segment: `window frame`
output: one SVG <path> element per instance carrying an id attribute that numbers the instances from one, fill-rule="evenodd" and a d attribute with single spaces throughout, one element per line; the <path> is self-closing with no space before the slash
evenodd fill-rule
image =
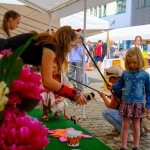
<path id="1" fill-rule="evenodd" d="M 106 15 L 107 5 L 105 5 L 107 4 L 103 5 L 104 10 L 103 11 L 103 17 L 107 16 Z"/>
<path id="2" fill-rule="evenodd" d="M 93 8 L 94 7 L 90 8 L 90 15 L 93 15 Z M 91 12 L 92 12 L 92 13 L 91 14 Z"/>
<path id="3" fill-rule="evenodd" d="M 102 16 L 102 6 L 99 6 L 99 13 L 98 17 L 101 18 Z"/>
<path id="4" fill-rule="evenodd" d="M 97 17 L 97 7 L 94 7 L 94 16 Z"/>
<path id="5" fill-rule="evenodd" d="M 141 8 L 150 7 L 150 5 L 148 6 L 146 4 L 146 0 L 144 0 L 144 5 L 141 7 L 139 7 L 139 4 L 140 0 L 138 0 L 138 7 L 136 8 L 141 9 Z"/>
<path id="6" fill-rule="evenodd" d="M 117 0 L 116 3 L 117 1 L 116 14 L 119 14 L 127 12 L 125 11 L 127 10 L 123 11 L 123 0 Z M 121 12 L 118 12 L 118 3 L 121 2 Z"/>

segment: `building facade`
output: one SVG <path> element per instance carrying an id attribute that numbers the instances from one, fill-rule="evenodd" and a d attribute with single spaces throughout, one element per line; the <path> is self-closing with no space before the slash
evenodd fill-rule
<path id="1" fill-rule="evenodd" d="M 136 26 L 141 25 L 150 24 L 150 0 L 116 0 L 115 2 L 109 3 L 105 5 L 95 7 L 87 10 L 87 13 L 91 15 L 93 15 L 109 22 L 109 29 L 123 28 L 125 27 Z M 124 49 L 126 48 L 127 50 L 132 45 L 132 41 L 121 41 L 120 47 Z M 143 45 L 144 49 L 146 49 L 146 47 L 147 46 Z"/>

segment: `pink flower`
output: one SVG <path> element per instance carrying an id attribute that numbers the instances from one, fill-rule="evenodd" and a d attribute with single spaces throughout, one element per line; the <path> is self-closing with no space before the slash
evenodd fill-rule
<path id="1" fill-rule="evenodd" d="M 4 56 L 0 54 L 0 59 Z"/>
<path id="2" fill-rule="evenodd" d="M 6 54 L 10 56 L 11 54 L 12 56 L 12 52 L 7 50 L 2 50 L 1 52 L 1 56 L 2 55 Z"/>
<path id="3" fill-rule="evenodd" d="M 41 83 L 40 78 L 41 80 L 41 75 L 37 74 L 36 72 L 30 73 L 30 68 L 25 68 L 23 67 L 21 74 L 18 79 L 12 82 L 11 85 L 10 94 L 9 92 L 8 98 L 10 99 L 9 104 L 20 103 L 21 103 L 21 99 L 24 98 L 30 98 L 34 99 L 43 100 L 42 96 L 40 94 L 44 92 L 45 91 L 47 90 L 42 90 L 39 88 Z"/>
<path id="4" fill-rule="evenodd" d="M 41 123 L 36 119 L 33 121 L 30 120 L 30 117 L 25 116 L 25 113 L 20 113 L 18 109 L 13 106 L 12 106 L 7 107 L 3 112 L 4 120 L 1 126 L 0 131 L 0 149 L 7 150 L 36 150 L 44 148 L 49 142 L 49 138 L 48 140 L 46 137 L 48 133 L 48 129 L 45 126 L 45 125 L 41 127 Z"/>
<path id="5" fill-rule="evenodd" d="M 6 50 L 2 50 L 0 56 L 0 60 L 2 58 L 4 54 L 9 55 L 9 56 L 13 54 L 11 51 Z M 21 59 L 19 56 L 17 59 L 17 61 Z"/>

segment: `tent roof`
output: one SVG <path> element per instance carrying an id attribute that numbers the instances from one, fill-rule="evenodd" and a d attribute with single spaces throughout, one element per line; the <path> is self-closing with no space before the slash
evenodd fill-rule
<path id="1" fill-rule="evenodd" d="M 104 20 L 101 19 L 87 14 L 86 17 L 86 31 L 87 29 L 86 35 L 89 36 L 94 35 L 101 32 L 101 31 L 105 31 L 104 30 L 109 28 L 109 26 L 108 21 Z M 79 29 L 79 28 L 83 29 L 84 27 L 84 14 L 83 12 L 79 12 L 79 13 L 74 14 L 60 19 L 60 26 L 69 25 L 74 29 Z"/>
<path id="2" fill-rule="evenodd" d="M 84 7 L 84 0 L 52 0 L 17 0 L 35 9 L 47 14 L 51 14 L 51 16 L 53 19 L 57 19 L 60 18 L 65 17 L 78 12 L 83 11 Z M 93 7 L 98 6 L 109 3 L 114 1 L 116 0 L 86 0 L 87 5 L 87 9 Z"/>
<path id="3" fill-rule="evenodd" d="M 21 16 L 21 21 L 18 28 L 13 31 L 12 32 L 12 36 L 19 34 L 26 33 L 32 30 L 34 30 L 38 32 L 38 33 L 45 32 L 48 28 L 49 30 L 49 19 L 48 15 L 42 13 L 36 10 L 25 5 L 10 4 L 6 4 L 0 3 L 0 26 L 2 21 L 4 13 L 9 10 L 14 10 L 20 14 Z M 60 21 L 58 18 L 57 20 L 51 19 L 51 28 L 54 28 L 52 29 L 57 30 L 60 26 Z"/>
<path id="4" fill-rule="evenodd" d="M 144 41 L 145 40 L 150 39 L 150 24 L 147 25 L 137 26 L 135 26 L 129 27 L 116 29 L 109 31 L 109 39 L 112 40 L 135 40 L 135 37 L 138 35 L 140 35 Z M 101 40 L 105 41 L 107 38 L 107 32 L 106 32 L 92 36 L 89 37 L 85 40 L 90 40 L 92 42 L 98 42 L 96 41 Z"/>

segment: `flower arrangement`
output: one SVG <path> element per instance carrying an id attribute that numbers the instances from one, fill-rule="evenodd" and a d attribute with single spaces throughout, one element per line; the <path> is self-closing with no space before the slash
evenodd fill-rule
<path id="1" fill-rule="evenodd" d="M 48 133 L 48 129 L 44 126 L 41 127 L 41 123 L 35 118 L 33 122 L 25 113 L 32 110 L 39 102 L 43 98 L 39 95 L 45 91 L 40 89 L 40 83 L 41 76 L 36 73 L 30 73 L 30 68 L 23 68 L 23 60 L 19 57 L 24 50 L 30 43 L 33 37 L 26 43 L 26 44 L 16 49 L 14 53 L 7 50 L 3 50 L 0 55 L 0 112 L 0 149 L 7 150 L 34 150 L 43 149 L 50 141 L 46 137 Z"/>

